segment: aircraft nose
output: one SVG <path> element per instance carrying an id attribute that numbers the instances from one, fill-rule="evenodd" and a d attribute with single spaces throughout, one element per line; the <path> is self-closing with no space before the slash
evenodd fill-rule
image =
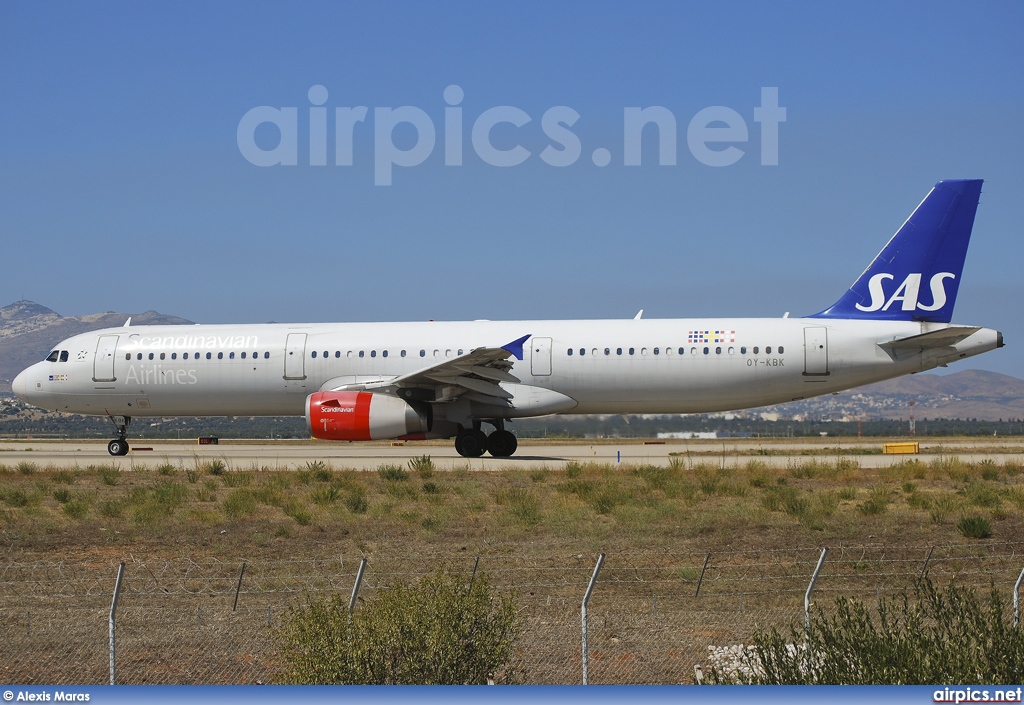
<path id="1" fill-rule="evenodd" d="M 28 401 L 27 396 L 30 383 L 28 377 L 28 370 L 25 370 L 17 375 L 12 382 L 12 392 L 23 401 Z"/>

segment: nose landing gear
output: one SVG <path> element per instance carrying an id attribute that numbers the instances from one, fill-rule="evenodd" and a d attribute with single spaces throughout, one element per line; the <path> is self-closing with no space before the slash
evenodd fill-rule
<path id="1" fill-rule="evenodd" d="M 107 446 L 108 452 L 111 456 L 123 456 L 127 455 L 130 449 L 129 445 L 126 439 L 127 428 L 131 421 L 131 417 L 123 416 L 109 416 L 110 420 L 114 423 L 117 428 L 118 438 L 110 441 Z"/>

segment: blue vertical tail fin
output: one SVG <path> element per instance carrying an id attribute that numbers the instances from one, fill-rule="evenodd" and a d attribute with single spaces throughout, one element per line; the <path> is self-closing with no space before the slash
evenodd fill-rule
<path id="1" fill-rule="evenodd" d="M 948 323 L 951 319 L 981 191 L 982 180 L 948 180 L 938 182 L 917 208 L 857 280 L 834 305 L 810 317 L 821 318 L 896 320 L 916 320 Z"/>

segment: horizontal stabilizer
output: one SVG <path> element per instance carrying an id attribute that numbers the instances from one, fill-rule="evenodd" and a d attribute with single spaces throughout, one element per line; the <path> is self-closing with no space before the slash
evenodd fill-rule
<path id="1" fill-rule="evenodd" d="M 966 326 L 952 326 L 921 334 L 882 343 L 878 346 L 893 351 L 922 351 L 927 349 L 947 347 L 955 345 L 981 329 L 980 327 Z"/>

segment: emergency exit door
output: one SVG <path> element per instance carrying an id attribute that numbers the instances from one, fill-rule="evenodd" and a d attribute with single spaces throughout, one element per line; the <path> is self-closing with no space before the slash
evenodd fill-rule
<path id="1" fill-rule="evenodd" d="M 805 339 L 804 349 L 805 355 L 805 368 L 803 374 L 807 376 L 822 376 L 829 375 L 828 362 L 828 352 L 827 327 L 806 327 L 804 331 Z"/>

